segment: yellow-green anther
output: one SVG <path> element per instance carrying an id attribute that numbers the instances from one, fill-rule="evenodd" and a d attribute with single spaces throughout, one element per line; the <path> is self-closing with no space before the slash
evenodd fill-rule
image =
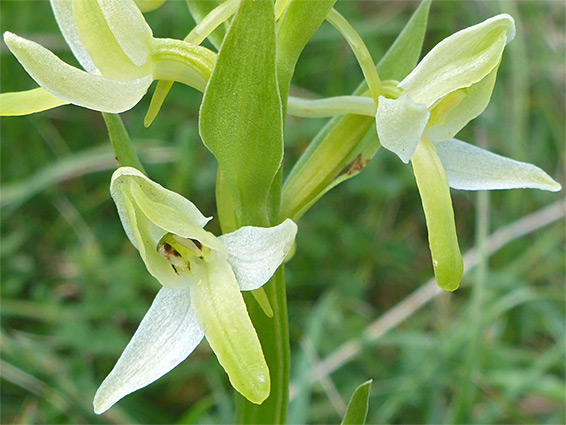
<path id="1" fill-rule="evenodd" d="M 172 234 L 168 233 L 160 240 L 156 250 L 170 263 L 177 274 L 190 272 L 192 256 L 182 252 L 184 251 L 183 247 L 177 246 Z"/>
<path id="2" fill-rule="evenodd" d="M 428 237 L 436 280 L 440 288 L 449 291 L 457 289 L 463 275 L 463 264 L 458 244 L 453 210 L 450 192 L 444 169 L 433 144 L 423 139 L 419 144 L 411 160 L 425 215 L 428 232 Z"/>
<path id="3" fill-rule="evenodd" d="M 206 261 L 205 257 L 210 253 L 210 249 L 202 245 L 202 243 L 196 239 L 187 238 L 183 238 L 177 235 L 170 233 L 166 233 L 160 240 L 157 246 L 157 250 L 172 266 L 177 275 L 181 275 L 181 273 L 185 273 L 186 277 L 190 277 L 190 273 L 194 273 L 198 272 L 197 268 L 202 267 Z"/>
<path id="4" fill-rule="evenodd" d="M 468 88 L 462 88 L 451 93 L 446 96 L 438 101 L 431 109 L 430 114 L 429 123 L 432 122 L 440 124 L 444 123 L 449 112 L 459 105 L 464 99 L 467 96 Z"/>
<path id="5" fill-rule="evenodd" d="M 344 17 L 333 8 L 329 13 L 327 17 L 328 22 L 332 24 L 343 36 L 349 44 L 359 63 L 373 98 L 377 105 L 378 99 L 382 92 L 381 82 L 372 58 L 365 44 L 360 36 Z"/>

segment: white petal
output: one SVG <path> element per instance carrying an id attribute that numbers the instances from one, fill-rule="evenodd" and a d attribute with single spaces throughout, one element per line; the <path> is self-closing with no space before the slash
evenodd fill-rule
<path id="1" fill-rule="evenodd" d="M 561 185 L 539 168 L 531 164 L 517 161 L 495 154 L 456 139 L 452 139 L 446 142 L 436 143 L 435 147 L 445 169 L 449 185 L 454 189 L 471 190 L 485 190 L 523 188 L 533 188 L 551 191 L 557 191 L 561 190 Z"/>
<path id="2" fill-rule="evenodd" d="M 62 34 L 74 55 L 84 69 L 89 72 L 98 72 L 98 70 L 94 64 L 90 56 L 80 41 L 79 37 L 73 16 L 73 0 L 50 0 L 51 6 L 53 10 L 57 23 Z"/>
<path id="3" fill-rule="evenodd" d="M 152 31 L 139 9 L 136 5 L 133 0 L 97 0 L 106 21 L 116 40 L 124 52 L 135 65 L 140 66 L 145 64 L 150 53 L 150 46 L 152 38 Z"/>
<path id="4" fill-rule="evenodd" d="M 195 314 L 190 304 L 189 289 L 178 291 L 174 291 L 164 288 L 159 291 L 152 305 L 113 369 L 98 389 L 93 402 L 95 413 L 100 414 L 104 412 L 123 397 L 153 382 L 171 370 L 185 359 L 196 347 L 202 339 L 204 334 L 197 322 Z"/>
<path id="5" fill-rule="evenodd" d="M 9 48 L 32 78 L 42 87 L 58 98 L 83 107 L 104 112 L 119 113 L 130 109 L 137 104 L 146 92 L 153 79 L 149 76 L 126 82 L 115 81 L 95 74 L 91 74 L 66 64 L 51 52 L 35 42 L 24 39 L 7 31 L 4 35 L 4 39 Z"/>
<path id="6" fill-rule="evenodd" d="M 425 105 L 414 102 L 410 97 L 404 96 L 398 99 L 390 99 L 380 96 L 376 116 L 376 127 L 379 140 L 382 146 L 398 155 L 404 163 L 408 163 L 415 151 L 425 129 L 430 114 Z"/>
<path id="7" fill-rule="evenodd" d="M 268 228 L 253 227 L 251 226 L 243 227 L 231 233 L 219 237 L 228 252 L 228 261 L 231 265 L 241 290 L 245 291 L 254 290 L 266 283 L 285 258 L 288 252 L 292 248 L 297 230 L 297 226 L 291 219 L 287 219 L 277 226 Z"/>

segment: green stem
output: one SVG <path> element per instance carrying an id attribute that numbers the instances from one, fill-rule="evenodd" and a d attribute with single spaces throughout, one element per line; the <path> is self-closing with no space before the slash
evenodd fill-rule
<path id="1" fill-rule="evenodd" d="M 132 146 L 131 140 L 123 123 L 119 115 L 118 114 L 102 113 L 107 128 L 114 153 L 119 166 L 129 166 L 137 169 L 145 174 L 144 168 Z"/>
<path id="2" fill-rule="evenodd" d="M 274 314 L 269 318 L 265 311 L 255 298 L 254 292 L 244 292 L 244 296 L 250 317 L 258 335 L 270 373 L 271 383 L 271 391 L 269 397 L 260 406 L 253 403 L 236 393 L 236 423 L 245 424 L 277 424 L 285 422 L 288 399 L 288 392 L 290 359 L 286 294 L 284 275 L 284 266 L 282 265 L 267 284 L 263 286 L 268 302 Z M 276 224 L 274 220 L 278 216 L 278 211 L 273 214 L 254 213 L 249 211 L 241 211 L 241 215 L 236 214 L 236 227 L 249 224 L 267 226 Z M 272 209 L 278 210 L 279 199 L 277 189 L 275 195 L 270 197 L 270 205 L 260 209 L 266 212 Z M 274 185 L 280 187 L 281 179 L 276 177 Z M 228 203 L 223 202 L 224 209 Z"/>
<path id="3" fill-rule="evenodd" d="M 244 294 L 250 316 L 258 334 L 270 372 L 271 382 L 271 394 L 261 405 L 254 404 L 238 394 L 236 401 L 236 423 L 245 424 L 281 424 L 285 422 L 288 400 L 288 390 L 290 359 L 289 341 L 287 315 L 286 294 L 284 276 L 284 269 L 282 265 L 273 277 L 264 287 L 274 312 L 274 318 L 268 318 L 260 307 L 250 294 Z"/>

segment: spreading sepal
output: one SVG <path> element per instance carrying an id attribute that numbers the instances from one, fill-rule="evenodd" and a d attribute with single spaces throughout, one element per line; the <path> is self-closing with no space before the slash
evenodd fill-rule
<path id="1" fill-rule="evenodd" d="M 153 80 L 164 79 L 181 82 L 203 91 L 211 72 L 216 55 L 209 49 L 180 41 L 154 38 L 151 29 L 133 0 L 50 0 L 58 24 L 65 39 L 79 62 L 86 71 L 81 70 L 65 63 L 43 46 L 10 33 L 4 33 L 4 39 L 8 47 L 32 78 L 44 89 L 52 95 L 61 100 L 60 104 L 69 103 L 106 113 L 120 113 L 132 108 L 144 96 Z M 18 115 L 32 113 L 55 107 L 56 101 L 38 108 L 32 105 L 25 109 L 19 106 Z M 13 114 L 11 106 L 0 110 L 1 115 Z M 12 98 L 18 96 L 25 100 L 27 95 L 12 94 Z"/>

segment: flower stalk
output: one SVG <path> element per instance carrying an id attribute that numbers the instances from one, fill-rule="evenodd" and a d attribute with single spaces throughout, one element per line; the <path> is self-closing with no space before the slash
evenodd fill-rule
<path id="1" fill-rule="evenodd" d="M 334 9 L 331 9 L 326 18 L 343 36 L 349 44 L 359 63 L 373 99 L 377 103 L 379 96 L 382 95 L 382 88 L 380 79 L 376 68 L 369 52 L 363 40 L 346 19 L 338 12 Z"/>

